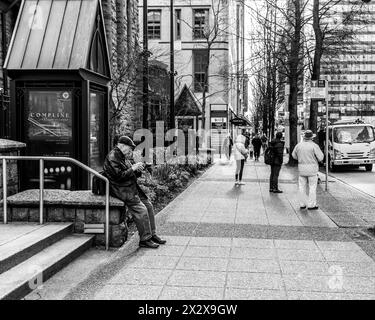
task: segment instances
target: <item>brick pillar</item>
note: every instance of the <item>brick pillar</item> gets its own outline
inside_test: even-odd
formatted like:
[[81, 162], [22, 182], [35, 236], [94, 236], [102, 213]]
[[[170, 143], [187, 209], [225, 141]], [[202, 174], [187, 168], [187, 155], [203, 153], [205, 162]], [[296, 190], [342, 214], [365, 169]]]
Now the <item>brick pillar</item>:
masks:
[[[16, 161], [11, 161], [7, 160], [7, 192], [8, 196], [14, 194], [18, 192], [19, 185], [18, 166]], [[20, 155], [20, 150], [26, 146], [24, 143], [22, 143], [10, 140], [0, 139], [0, 156], [16, 156]], [[3, 173], [2, 160], [0, 160], [0, 200], [4, 199], [3, 198]]]

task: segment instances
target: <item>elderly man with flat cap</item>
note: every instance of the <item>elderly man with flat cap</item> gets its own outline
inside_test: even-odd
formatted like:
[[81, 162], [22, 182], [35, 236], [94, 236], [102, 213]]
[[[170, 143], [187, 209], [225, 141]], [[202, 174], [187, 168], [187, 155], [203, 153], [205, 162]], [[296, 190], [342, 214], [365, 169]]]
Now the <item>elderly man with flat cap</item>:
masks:
[[132, 139], [126, 136], [122, 136], [118, 138], [116, 146], [110, 152], [107, 156], [104, 163], [103, 169], [106, 176], [110, 182], [110, 187], [111, 195], [121, 200], [125, 203], [133, 217], [139, 233], [140, 239], [139, 246], [147, 248], [158, 248], [160, 244], [164, 244], [167, 242], [156, 235], [154, 212], [153, 205], [139, 186], [136, 179], [141, 176], [145, 166], [142, 162], [135, 163], [133, 156], [133, 151], [136, 147]]
[[315, 136], [311, 130], [306, 130], [303, 137], [303, 141], [296, 145], [292, 153], [292, 157], [298, 161], [299, 180], [300, 202], [300, 208], [304, 209], [313, 210], [318, 210], [316, 196], [317, 183], [318, 179], [319, 163], [323, 160], [324, 156], [320, 148], [313, 140]]

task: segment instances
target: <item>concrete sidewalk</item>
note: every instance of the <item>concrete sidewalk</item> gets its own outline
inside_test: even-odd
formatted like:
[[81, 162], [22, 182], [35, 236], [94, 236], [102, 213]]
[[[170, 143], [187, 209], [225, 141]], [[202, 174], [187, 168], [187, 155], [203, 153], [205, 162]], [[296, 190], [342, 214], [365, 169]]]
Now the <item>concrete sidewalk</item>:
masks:
[[[249, 160], [246, 164], [244, 172], [244, 186], [234, 187], [234, 162], [227, 163], [219, 161], [195, 182], [158, 215], [158, 233], [167, 239], [168, 243], [156, 250], [142, 249], [133, 244], [132, 252], [120, 252], [115, 260], [99, 267], [84, 281], [73, 288], [62, 298], [67, 299], [281, 299], [375, 299], [375, 263], [371, 253], [374, 247], [373, 239], [360, 237], [352, 229], [340, 228], [325, 210], [332, 196], [320, 190], [318, 200], [323, 202], [322, 210], [314, 211], [300, 210], [297, 199], [296, 170], [285, 167], [281, 170], [279, 187], [284, 194], [270, 194], [268, 185], [269, 167]], [[59, 275], [42, 289], [36, 292], [39, 299], [54, 298], [51, 290], [54, 281], [58, 283]], [[68, 275], [62, 272], [60, 276], [66, 279]]]

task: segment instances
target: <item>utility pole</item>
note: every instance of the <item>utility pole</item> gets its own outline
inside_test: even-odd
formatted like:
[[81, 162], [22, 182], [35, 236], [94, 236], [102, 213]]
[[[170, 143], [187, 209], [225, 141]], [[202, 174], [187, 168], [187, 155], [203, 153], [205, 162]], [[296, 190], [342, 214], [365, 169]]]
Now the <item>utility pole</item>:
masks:
[[170, 129], [175, 128], [175, 115], [174, 106], [175, 102], [174, 101], [174, 79], [175, 75], [174, 64], [174, 5], [173, 0], [170, 0]]
[[148, 60], [149, 55], [148, 48], [148, 32], [147, 28], [148, 24], [148, 7], [147, 0], [143, 0], [143, 128], [148, 128], [148, 121], [149, 87], [148, 75], [149, 71]]

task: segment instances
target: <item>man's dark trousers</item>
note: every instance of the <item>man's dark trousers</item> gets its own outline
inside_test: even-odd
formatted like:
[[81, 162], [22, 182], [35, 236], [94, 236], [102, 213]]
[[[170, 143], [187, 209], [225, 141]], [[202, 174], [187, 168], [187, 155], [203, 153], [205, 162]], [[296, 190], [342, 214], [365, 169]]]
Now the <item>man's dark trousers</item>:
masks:
[[273, 190], [278, 190], [278, 179], [281, 168], [281, 165], [271, 165], [271, 169], [270, 184], [270, 189]]

